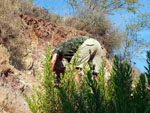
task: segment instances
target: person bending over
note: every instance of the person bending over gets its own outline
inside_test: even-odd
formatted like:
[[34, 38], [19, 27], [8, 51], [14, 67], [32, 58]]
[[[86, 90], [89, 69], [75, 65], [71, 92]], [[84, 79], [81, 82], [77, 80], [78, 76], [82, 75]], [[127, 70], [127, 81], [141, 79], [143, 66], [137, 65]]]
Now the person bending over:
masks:
[[[71, 63], [73, 60], [73, 58], [79, 47], [78, 59], [77, 62], [77, 67], [76, 67], [79, 71], [83, 71], [82, 70], [84, 63], [85, 62], [92, 62], [95, 68], [93, 74], [95, 76], [97, 76], [100, 66], [102, 62], [103, 53], [102, 52], [102, 48], [99, 42], [96, 40], [87, 36], [77, 36], [79, 37], [74, 37], [64, 42], [63, 42], [56, 47], [52, 53], [53, 53], [51, 61], [52, 70], [57, 74], [55, 75], [59, 75], [60, 73], [64, 73], [65, 69], [65, 67], [68, 63], [69, 62]], [[81, 74], [77, 74], [75, 78], [78, 82], [80, 80], [81, 76]]]

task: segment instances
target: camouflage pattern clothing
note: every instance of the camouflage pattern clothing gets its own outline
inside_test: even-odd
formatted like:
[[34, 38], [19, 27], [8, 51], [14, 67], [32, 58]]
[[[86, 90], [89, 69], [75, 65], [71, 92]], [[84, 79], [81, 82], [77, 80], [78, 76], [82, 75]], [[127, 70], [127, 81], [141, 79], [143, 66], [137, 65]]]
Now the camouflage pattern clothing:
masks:
[[80, 46], [88, 39], [90, 38], [87, 36], [77, 36], [79, 37], [75, 37], [68, 40], [62, 43], [55, 48], [54, 53], [58, 53], [62, 55], [64, 58], [68, 60], [69, 63], [71, 59], [76, 52], [79, 47]]

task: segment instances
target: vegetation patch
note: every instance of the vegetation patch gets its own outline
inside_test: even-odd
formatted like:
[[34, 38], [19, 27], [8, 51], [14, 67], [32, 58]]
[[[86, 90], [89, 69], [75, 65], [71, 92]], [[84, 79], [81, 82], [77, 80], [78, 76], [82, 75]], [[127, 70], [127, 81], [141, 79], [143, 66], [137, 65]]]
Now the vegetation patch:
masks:
[[61, 82], [57, 85], [56, 79], [51, 69], [50, 60], [51, 56], [50, 55], [50, 50], [48, 46], [45, 56], [44, 72], [44, 76], [40, 78], [41, 83], [41, 87], [37, 88], [33, 88], [36, 93], [29, 97], [25, 95], [27, 103], [28, 103], [30, 108], [33, 113], [62, 113], [137, 113], [150, 112], [149, 103], [150, 105], [150, 99], [149, 101], [150, 95], [149, 89], [150, 81], [149, 83], [150, 77], [150, 52], [147, 52], [147, 64], [148, 62], [147, 72], [141, 74], [139, 80], [133, 89], [132, 84], [132, 69], [130, 65], [127, 61], [122, 61], [117, 57], [115, 57], [110, 76], [110, 79], [106, 82], [104, 69], [105, 63], [104, 61], [102, 65], [98, 75], [97, 79], [92, 79], [92, 69], [87, 65], [85, 65], [84, 70], [84, 74], [82, 79], [79, 83], [75, 82], [74, 78], [78, 71], [75, 68], [75, 64], [68, 66], [64, 75], [61, 75]]

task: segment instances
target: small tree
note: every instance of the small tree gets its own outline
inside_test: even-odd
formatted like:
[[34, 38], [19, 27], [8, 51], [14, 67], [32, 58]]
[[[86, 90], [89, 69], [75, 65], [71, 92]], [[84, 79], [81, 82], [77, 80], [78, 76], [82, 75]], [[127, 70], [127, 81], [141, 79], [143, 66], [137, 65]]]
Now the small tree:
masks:
[[111, 98], [110, 105], [110, 111], [113, 113], [130, 113], [131, 111], [131, 103], [132, 105], [131, 96], [132, 92], [131, 88], [132, 82], [131, 76], [132, 78], [131, 72], [131, 68], [130, 63], [129, 65], [127, 61], [122, 61], [117, 57], [115, 57], [114, 62], [111, 73], [111, 77], [110, 94]]
[[106, 14], [111, 14], [115, 11], [119, 9], [123, 9], [131, 12], [136, 13], [137, 10], [141, 4], [139, 1], [140, 0], [64, 0], [71, 6], [73, 13], [73, 15], [76, 16], [84, 18], [88, 16], [92, 16], [93, 14], [93, 12], [104, 12]]
[[135, 58], [139, 58], [140, 55], [147, 51], [146, 47], [147, 49], [150, 45], [150, 42], [148, 42], [145, 40], [141, 38], [140, 40], [139, 36], [140, 37], [139, 33], [140, 31], [150, 29], [150, 23], [149, 25], [150, 17], [150, 13], [141, 13], [137, 15], [136, 18], [131, 18], [132, 20], [128, 23], [126, 23], [125, 30], [126, 28], [124, 37], [122, 41], [122, 46], [120, 50], [121, 50], [123, 58], [123, 60], [126, 59], [130, 60], [128, 61], [135, 59]]
[[149, 113], [150, 111], [150, 106], [149, 108], [150, 104], [150, 89], [149, 91], [150, 85], [150, 51], [148, 52], [147, 53], [147, 61], [148, 67], [146, 67], [144, 68], [148, 71], [144, 73], [143, 72], [140, 76], [140, 79], [137, 85], [136, 84], [136, 89], [135, 87], [133, 98], [134, 96], [133, 100], [134, 106], [135, 109], [134, 110], [135, 113], [141, 113], [141, 112], [145, 113]]
[[25, 96], [30, 108], [33, 113], [58, 113], [62, 110], [60, 109], [61, 104], [58, 97], [58, 93], [59, 93], [57, 88], [55, 88], [56, 84], [56, 82], [55, 84], [56, 79], [52, 71], [50, 63], [51, 57], [50, 51], [50, 47], [48, 45], [48, 48], [46, 50], [45, 59], [44, 68], [43, 75], [44, 73], [43, 77], [38, 78], [40, 79], [41, 86], [40, 86], [37, 88], [33, 88], [36, 94], [32, 94], [31, 97], [28, 97], [26, 94]]
[[131, 67], [127, 60], [122, 61], [117, 57], [115, 57], [111, 73], [110, 79], [106, 83], [105, 77], [105, 73], [104, 69], [105, 65], [104, 61], [99, 71], [99, 74], [95, 80], [92, 76], [93, 72], [90, 65], [85, 64], [83, 68], [83, 75], [81, 81], [75, 81], [75, 77], [78, 72], [76, 69], [76, 64], [77, 58], [75, 57], [73, 64], [69, 64], [66, 69], [64, 75], [60, 75], [61, 79], [59, 84], [57, 84], [56, 79], [51, 69], [50, 62], [51, 58], [50, 53], [50, 48], [48, 47], [46, 51], [44, 69], [44, 76], [40, 80], [42, 85], [38, 88], [34, 88], [35, 94], [33, 94], [29, 97], [25, 95], [27, 103], [28, 103], [30, 108], [33, 113], [150, 113], [150, 92], [149, 88], [150, 84], [150, 51], [147, 55], [147, 59], [148, 67], [146, 68], [147, 72], [142, 74], [141, 74], [139, 82], [135, 86], [135, 88], [131, 87], [132, 85], [132, 80]]
[[82, 113], [102, 113], [106, 111], [105, 107], [107, 107], [106, 105], [107, 101], [106, 97], [108, 96], [106, 89], [105, 81], [104, 76], [105, 78], [104, 67], [105, 65], [103, 64], [100, 71], [97, 79], [92, 79], [93, 72], [89, 65], [87, 63], [84, 67], [84, 73], [82, 79], [78, 84], [78, 82], [74, 80], [77, 73], [78, 72], [75, 67], [77, 58], [75, 57], [74, 63], [70, 65], [68, 65], [66, 71], [64, 75], [60, 75], [61, 79], [60, 83], [55, 87], [57, 83], [53, 82], [56, 80], [53, 73], [52, 72], [50, 64], [50, 48], [48, 47], [46, 51], [44, 69], [44, 76], [40, 79], [41, 81], [41, 86], [38, 88], [34, 88], [34, 90], [36, 94], [31, 95], [31, 98], [26, 95], [25, 95], [27, 103], [28, 103], [30, 108], [33, 113], [56, 113], [54, 112], [61, 113], [63, 112], [68, 113], [77, 113], [75, 112]]

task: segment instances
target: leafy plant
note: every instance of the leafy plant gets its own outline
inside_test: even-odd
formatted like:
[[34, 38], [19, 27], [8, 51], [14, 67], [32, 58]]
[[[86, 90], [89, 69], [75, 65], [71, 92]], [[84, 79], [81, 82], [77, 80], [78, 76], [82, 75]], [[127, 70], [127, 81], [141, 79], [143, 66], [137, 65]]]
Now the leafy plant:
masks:
[[132, 91], [131, 87], [132, 83], [131, 66], [130, 65], [127, 61], [123, 61], [123, 62], [117, 57], [115, 57], [114, 62], [114, 64], [112, 68], [111, 75], [111, 93], [110, 91], [111, 95], [112, 107], [113, 108], [112, 111], [118, 113], [127, 113], [131, 112], [131, 109], [130, 108], [132, 103], [131, 98]]
[[76, 82], [75, 77], [78, 72], [75, 67], [77, 67], [75, 63], [77, 59], [76, 56], [73, 64], [68, 64], [65, 73], [60, 75], [61, 79], [59, 85], [56, 81], [56, 79], [51, 69], [50, 62], [50, 48], [48, 47], [46, 51], [44, 69], [44, 76], [40, 80], [42, 85], [38, 88], [34, 88], [35, 93], [30, 96], [25, 95], [27, 103], [28, 103], [30, 108], [33, 113], [90, 113], [148, 113], [150, 110], [150, 99], [149, 101], [150, 95], [149, 86], [150, 86], [149, 82], [150, 74], [149, 75], [150, 69], [150, 52], [148, 52], [147, 57], [148, 68], [146, 73], [142, 73], [138, 82], [133, 88], [132, 72], [132, 69], [130, 65], [126, 60], [122, 61], [117, 57], [114, 58], [114, 61], [110, 75], [110, 79], [108, 80], [105, 79], [105, 70], [104, 72], [105, 64], [105, 60], [102, 64], [98, 74], [97, 78], [93, 78], [93, 71], [91, 68], [91, 66], [85, 63], [83, 70], [82, 80]]
[[150, 70], [150, 51], [148, 51], [147, 54], [147, 61], [148, 67], [146, 67], [144, 68], [148, 71], [146, 72], [141, 74], [140, 77], [139, 83], [137, 85], [135, 89], [134, 96], [133, 94], [134, 100], [134, 107], [135, 107], [134, 111], [135, 113], [139, 113], [143, 112], [146, 113], [150, 112], [150, 106], [149, 108], [150, 104], [150, 89], [149, 91], [150, 85], [150, 80], [149, 82], [150, 78], [150, 72], [149, 74]]
[[25, 93], [26, 100], [28, 103], [30, 108], [33, 113], [59, 113], [61, 111], [60, 106], [61, 106], [60, 101], [58, 96], [58, 92], [59, 93], [57, 88], [55, 88], [56, 86], [56, 82], [55, 84], [56, 79], [51, 69], [50, 62], [51, 56], [50, 51], [50, 47], [48, 47], [46, 51], [45, 57], [44, 72], [43, 71], [44, 76], [40, 79], [41, 83], [41, 84], [42, 85], [37, 88], [33, 88], [36, 94], [37, 95], [33, 94], [30, 96], [32, 97], [28, 97]]

